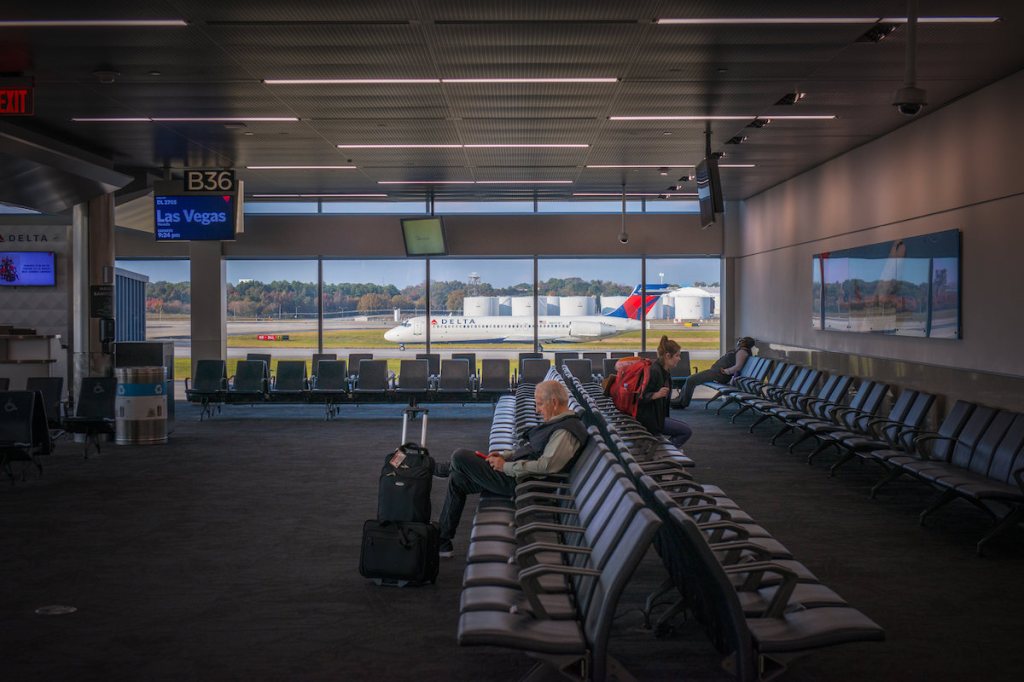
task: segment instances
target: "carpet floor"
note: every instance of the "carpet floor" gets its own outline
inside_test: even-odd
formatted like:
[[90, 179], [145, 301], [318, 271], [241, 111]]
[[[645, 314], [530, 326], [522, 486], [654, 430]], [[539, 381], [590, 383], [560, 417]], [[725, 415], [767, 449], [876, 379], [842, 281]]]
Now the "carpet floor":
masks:
[[[413, 588], [377, 587], [357, 574], [361, 524], [376, 514], [376, 481], [384, 457], [400, 441], [400, 407], [392, 405], [345, 408], [340, 419], [326, 423], [317, 407], [230, 407], [211, 421], [197, 422], [197, 409], [179, 402], [177, 422], [167, 446], [105, 446], [83, 462], [80, 445], [62, 439], [43, 476], [0, 487], [0, 513], [5, 521], [0, 600], [0, 680], [515, 680], [530, 670], [532, 659], [500, 649], [459, 647], [456, 642], [459, 595], [472, 501], [456, 542], [456, 559], [443, 560], [437, 585]], [[767, 444], [768, 428], [754, 433], [703, 410], [700, 403], [675, 415], [689, 422], [696, 433], [685, 450], [698, 462], [697, 479], [719, 485], [827, 585], [888, 630], [887, 642], [824, 649], [791, 664], [788, 680], [1017, 680], [1023, 668], [1024, 533], [1010, 533], [979, 560], [972, 550], [989, 523], [979, 511], [957, 501], [919, 528], [916, 517], [932, 494], [920, 484], [898, 481], [872, 502], [865, 494], [877, 472], [853, 463], [830, 480], [822, 463], [808, 468], [803, 458]], [[664, 576], [653, 552], [643, 562], [623, 599], [612, 637], [611, 652], [640, 680], [729, 680], [715, 651], [696, 624], [678, 617], [669, 633], [658, 639], [645, 627], [638, 606]], [[491, 409], [484, 406], [431, 406], [428, 445], [439, 459], [457, 447], [486, 448]], [[51, 605], [75, 606], [68, 615], [38, 615], [35, 609]], [[435, 518], [443, 500], [444, 485], [436, 480], [433, 496]]]

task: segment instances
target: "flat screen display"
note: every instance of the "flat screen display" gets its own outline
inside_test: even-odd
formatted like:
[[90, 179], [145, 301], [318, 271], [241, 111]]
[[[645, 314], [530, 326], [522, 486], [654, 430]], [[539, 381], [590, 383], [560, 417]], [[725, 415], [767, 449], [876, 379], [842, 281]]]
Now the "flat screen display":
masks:
[[174, 196], [158, 195], [154, 197], [155, 223], [155, 233], [157, 241], [214, 241], [233, 240], [235, 236], [235, 227], [237, 199], [235, 194], [218, 195], [182, 195]]
[[51, 252], [0, 252], [0, 286], [27, 286], [52, 287], [56, 285], [55, 270], [55, 254]]
[[714, 223], [715, 213], [724, 211], [724, 204], [721, 193], [717, 159], [703, 159], [696, 165], [695, 176], [702, 226], [706, 227]]
[[437, 217], [426, 218], [406, 219], [401, 220], [406, 252], [408, 256], [440, 256], [447, 255], [447, 250], [443, 223], [441, 218]]
[[960, 317], [960, 231], [955, 229], [848, 249], [817, 254], [812, 258], [812, 326], [816, 329], [949, 339], [961, 338]]

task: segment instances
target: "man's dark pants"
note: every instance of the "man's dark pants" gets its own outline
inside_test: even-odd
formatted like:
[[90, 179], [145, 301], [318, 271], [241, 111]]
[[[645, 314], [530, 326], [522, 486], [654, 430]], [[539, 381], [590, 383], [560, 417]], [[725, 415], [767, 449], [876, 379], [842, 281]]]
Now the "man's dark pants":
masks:
[[453, 538], [464, 508], [468, 495], [486, 491], [509, 497], [513, 495], [516, 483], [514, 478], [494, 470], [487, 461], [468, 449], [459, 449], [453, 453], [446, 497], [439, 517], [440, 537], [449, 540]]

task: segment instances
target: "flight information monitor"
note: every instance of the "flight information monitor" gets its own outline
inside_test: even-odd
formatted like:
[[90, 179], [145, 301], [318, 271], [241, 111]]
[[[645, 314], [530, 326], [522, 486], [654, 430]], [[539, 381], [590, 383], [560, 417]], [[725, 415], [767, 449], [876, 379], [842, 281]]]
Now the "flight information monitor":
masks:
[[51, 287], [56, 285], [55, 272], [55, 254], [51, 252], [0, 252], [0, 286], [28, 286]]
[[235, 239], [235, 230], [237, 203], [237, 194], [224, 194], [222, 195], [155, 195], [154, 200], [156, 241], [219, 241]]
[[443, 256], [448, 254], [443, 223], [440, 217], [405, 219], [401, 220], [405, 246], [407, 256]]

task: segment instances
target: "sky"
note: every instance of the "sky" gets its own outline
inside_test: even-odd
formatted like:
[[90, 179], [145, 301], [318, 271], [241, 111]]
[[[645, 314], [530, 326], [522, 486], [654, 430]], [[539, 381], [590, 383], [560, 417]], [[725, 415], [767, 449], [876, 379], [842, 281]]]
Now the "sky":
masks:
[[[355, 282], [393, 284], [399, 288], [424, 282], [423, 260], [399, 259], [395, 260], [324, 261], [324, 278], [326, 283]], [[470, 273], [477, 273], [482, 281], [497, 287], [504, 287], [532, 281], [532, 261], [528, 259], [436, 259], [431, 261], [431, 275], [433, 280], [455, 280], [466, 281]], [[608, 280], [631, 287], [639, 283], [642, 263], [639, 258], [588, 258], [584, 259], [541, 259], [538, 267], [540, 279], [577, 277], [587, 280]], [[316, 281], [316, 260], [269, 260], [251, 261], [227, 260], [227, 279], [233, 285], [241, 279], [254, 279], [266, 282], [280, 280]], [[716, 258], [648, 259], [648, 282], [687, 285], [695, 281], [716, 282], [720, 281], [720, 260]], [[188, 260], [155, 260], [151, 261], [118, 261], [116, 266], [150, 276], [151, 281], [186, 282], [190, 277]]]

